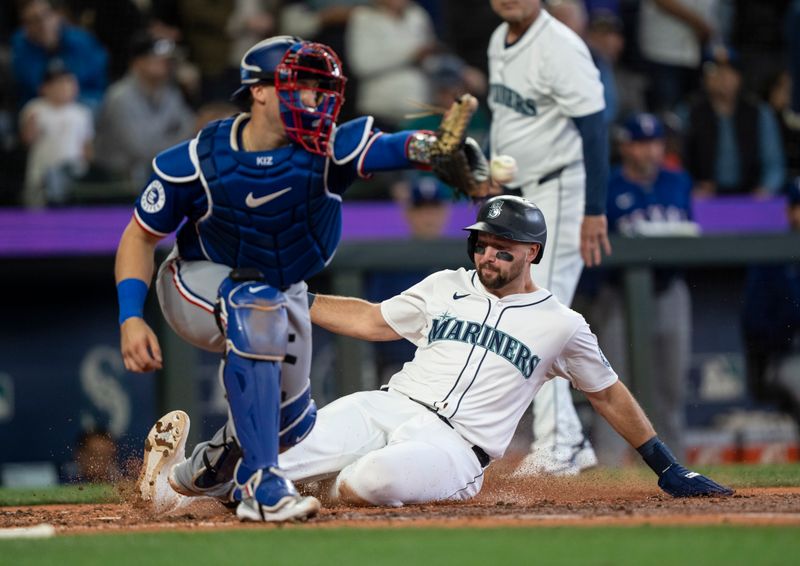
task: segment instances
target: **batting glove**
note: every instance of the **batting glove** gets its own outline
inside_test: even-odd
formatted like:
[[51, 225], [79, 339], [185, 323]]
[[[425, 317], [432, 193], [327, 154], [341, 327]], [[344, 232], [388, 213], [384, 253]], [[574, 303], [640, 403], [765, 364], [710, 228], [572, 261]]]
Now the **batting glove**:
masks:
[[717, 483], [705, 476], [696, 472], [690, 471], [678, 463], [674, 463], [659, 477], [658, 484], [661, 489], [670, 495], [674, 497], [719, 496], [728, 496], [734, 493], [732, 489]]
[[720, 496], [728, 496], [734, 493], [732, 489], [717, 483], [703, 475], [689, 470], [682, 466], [664, 443], [657, 436], [652, 438], [637, 449], [646, 463], [659, 477], [658, 484], [661, 489], [673, 497]]

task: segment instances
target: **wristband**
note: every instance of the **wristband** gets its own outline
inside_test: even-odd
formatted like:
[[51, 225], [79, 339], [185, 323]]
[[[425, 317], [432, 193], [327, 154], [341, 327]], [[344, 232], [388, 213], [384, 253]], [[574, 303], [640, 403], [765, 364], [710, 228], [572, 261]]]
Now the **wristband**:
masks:
[[143, 318], [143, 313], [144, 305], [148, 290], [148, 286], [144, 281], [134, 278], [127, 278], [117, 284], [117, 289], [119, 308], [119, 324], [132, 317], [138, 317]]
[[316, 294], [311, 292], [307, 292], [307, 296], [308, 306], [309, 310], [312, 307], [313, 303], [316, 298]]
[[660, 477], [670, 467], [678, 461], [666, 445], [656, 436], [655, 436], [636, 449], [649, 467]]

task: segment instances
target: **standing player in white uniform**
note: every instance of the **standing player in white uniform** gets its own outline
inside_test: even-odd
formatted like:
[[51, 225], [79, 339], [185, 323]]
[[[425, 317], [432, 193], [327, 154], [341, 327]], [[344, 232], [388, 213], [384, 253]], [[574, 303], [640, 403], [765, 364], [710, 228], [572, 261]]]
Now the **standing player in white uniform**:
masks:
[[470, 230], [468, 249], [477, 270], [439, 271], [406, 291], [378, 305], [346, 297], [315, 296], [310, 310], [313, 322], [333, 332], [378, 342], [406, 338], [419, 346], [412, 361], [390, 379], [387, 389], [356, 393], [337, 400], [319, 411], [317, 425], [305, 440], [280, 455], [280, 467], [289, 479], [299, 482], [335, 477], [331, 495], [347, 503], [396, 506], [433, 501], [470, 499], [480, 491], [486, 466], [504, 454], [518, 423], [540, 386], [557, 375], [567, 376], [588, 397], [595, 408], [635, 448], [659, 476], [659, 486], [672, 496], [729, 495], [733, 491], [682, 467], [656, 435], [646, 416], [602, 355], [595, 338], [582, 316], [561, 304], [547, 289], [537, 287], [531, 277], [530, 264], [540, 262], [548, 234], [541, 211], [533, 204], [517, 196], [499, 196], [485, 202]]
[[[605, 198], [608, 175], [607, 128], [603, 121], [604, 102], [602, 83], [587, 47], [577, 35], [542, 9], [540, 0], [492, 0], [493, 9], [505, 21], [494, 32], [488, 48], [490, 83], [489, 105], [492, 111], [491, 148], [493, 154], [512, 156], [518, 164], [518, 174], [512, 186], [541, 208], [550, 226], [550, 242], [542, 260], [535, 268], [535, 278], [566, 305], [570, 306], [584, 263], [590, 266], [600, 264], [602, 251], [610, 253], [605, 214]], [[597, 463], [594, 452], [583, 434], [582, 427], [574, 408], [567, 380], [557, 379], [546, 383], [537, 395], [534, 405], [534, 444], [516, 474], [543, 473], [571, 475]]]

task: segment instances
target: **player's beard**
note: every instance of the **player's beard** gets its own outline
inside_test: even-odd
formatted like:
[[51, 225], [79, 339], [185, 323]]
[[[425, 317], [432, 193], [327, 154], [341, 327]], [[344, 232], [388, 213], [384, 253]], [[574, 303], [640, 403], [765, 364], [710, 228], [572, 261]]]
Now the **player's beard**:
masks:
[[493, 290], [501, 289], [520, 276], [525, 262], [512, 262], [505, 273], [494, 265], [487, 263], [479, 264], [477, 271], [480, 282], [486, 289]]

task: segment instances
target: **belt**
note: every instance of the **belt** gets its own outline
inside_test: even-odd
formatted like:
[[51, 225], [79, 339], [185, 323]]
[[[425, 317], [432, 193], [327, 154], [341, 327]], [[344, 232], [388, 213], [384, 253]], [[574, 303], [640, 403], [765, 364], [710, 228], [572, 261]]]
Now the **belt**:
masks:
[[[491, 462], [490, 456], [480, 447], [476, 445], [472, 445], [471, 449], [475, 455], [482, 468], [486, 468]], [[455, 430], [453, 426], [447, 418], [440, 414], [431, 406], [419, 400], [406, 396], [410, 400], [424, 407], [435, 414], [440, 420], [453, 430]], [[388, 386], [382, 386], [379, 391], [388, 392], [389, 390]]]
[[550, 172], [539, 178], [538, 185], [542, 185], [548, 182], [556, 179], [560, 176], [567, 166], [563, 166], [559, 168]]

